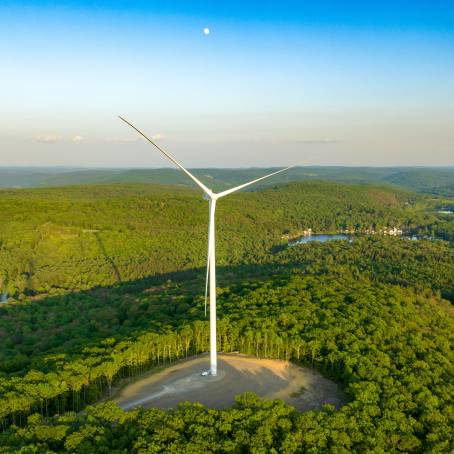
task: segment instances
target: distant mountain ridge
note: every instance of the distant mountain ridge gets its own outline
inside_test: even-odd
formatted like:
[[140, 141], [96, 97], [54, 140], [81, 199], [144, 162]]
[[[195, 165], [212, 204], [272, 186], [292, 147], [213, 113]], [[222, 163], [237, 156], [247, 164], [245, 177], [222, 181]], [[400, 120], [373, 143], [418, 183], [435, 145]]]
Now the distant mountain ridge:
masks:
[[[396, 186], [420, 192], [454, 196], [454, 167], [437, 168], [425, 167], [342, 167], [309, 166], [311, 167], [297, 167], [268, 181], [264, 185], [297, 181], [323, 180], [349, 183], [380, 184]], [[0, 188], [18, 188], [47, 187], [92, 184], [139, 183], [177, 184], [175, 185], [193, 186], [193, 183], [176, 169], [168, 168], [147, 169], [129, 168], [103, 168], [27, 167], [2, 167], [0, 171]], [[271, 171], [276, 168], [258, 168], [249, 168], [232, 169], [224, 168], [206, 168], [192, 169], [195, 175], [215, 190], [222, 190], [252, 179], [257, 178]]]

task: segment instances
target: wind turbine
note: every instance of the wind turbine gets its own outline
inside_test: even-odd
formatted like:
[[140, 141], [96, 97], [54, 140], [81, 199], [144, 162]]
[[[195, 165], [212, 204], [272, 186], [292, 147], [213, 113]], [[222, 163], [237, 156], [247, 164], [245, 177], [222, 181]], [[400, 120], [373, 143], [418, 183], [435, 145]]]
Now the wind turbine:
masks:
[[216, 325], [216, 275], [215, 252], [215, 212], [217, 200], [267, 178], [285, 171], [296, 166], [290, 166], [246, 183], [219, 193], [215, 193], [200, 181], [169, 154], [160, 147], [140, 130], [124, 118], [119, 116], [120, 119], [136, 131], [186, 174], [190, 178], [204, 191], [205, 197], [209, 202], [208, 250], [206, 274], [205, 297], [205, 315], [208, 291], [209, 285], [210, 309], [210, 370], [202, 375], [208, 375], [217, 376]]

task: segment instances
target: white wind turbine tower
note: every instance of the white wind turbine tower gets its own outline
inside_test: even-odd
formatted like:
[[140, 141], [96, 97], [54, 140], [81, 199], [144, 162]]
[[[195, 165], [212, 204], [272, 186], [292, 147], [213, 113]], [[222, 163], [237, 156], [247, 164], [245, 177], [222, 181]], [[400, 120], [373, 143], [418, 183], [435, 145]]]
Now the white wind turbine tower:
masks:
[[215, 210], [217, 200], [225, 196], [240, 190], [248, 186], [294, 167], [290, 166], [254, 180], [224, 191], [219, 193], [215, 193], [201, 182], [170, 155], [142, 132], [123, 117], [119, 116], [119, 118], [139, 133], [143, 137], [186, 174], [204, 191], [205, 197], [209, 202], [209, 217], [208, 240], [208, 251], [205, 292], [205, 314], [208, 291], [208, 281], [209, 283], [209, 290], [210, 304], [209, 308], [210, 316], [210, 370], [202, 375], [208, 375], [217, 376], [216, 327], [216, 275], [215, 252]]

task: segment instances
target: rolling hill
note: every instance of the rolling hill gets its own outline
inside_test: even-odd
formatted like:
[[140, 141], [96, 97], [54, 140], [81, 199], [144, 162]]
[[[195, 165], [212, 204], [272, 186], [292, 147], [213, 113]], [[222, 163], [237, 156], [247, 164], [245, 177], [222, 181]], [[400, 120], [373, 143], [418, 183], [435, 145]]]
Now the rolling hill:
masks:
[[[352, 183], [390, 185], [428, 193], [452, 195], [452, 191], [454, 187], [454, 168], [349, 167], [317, 167], [312, 166], [295, 168], [284, 174], [276, 176], [274, 180], [262, 184], [269, 185], [294, 181], [312, 181], [316, 180]], [[46, 187], [89, 184], [136, 183], [147, 183], [174, 184], [193, 187], [193, 183], [177, 170], [172, 168], [152, 169], [107, 169], [57, 168], [5, 168], [0, 168], [0, 187], [8, 188], [17, 187]], [[273, 168], [218, 169], [212, 168], [192, 169], [195, 175], [215, 190], [221, 190], [229, 188], [271, 172]]]
[[[0, 208], [4, 221], [0, 225], [0, 290], [12, 297], [22, 299], [42, 294], [80, 290], [160, 273], [176, 271], [202, 265], [205, 259], [207, 202], [202, 199], [200, 192], [173, 186], [135, 184], [79, 186], [39, 189], [3, 190], [0, 194]], [[316, 232], [336, 232], [346, 230], [362, 232], [389, 227], [400, 227], [410, 231], [436, 229], [437, 215], [427, 211], [429, 205], [425, 199], [412, 193], [388, 188], [360, 185], [348, 185], [330, 182], [306, 182], [272, 186], [261, 191], [236, 194], [218, 205], [219, 263], [259, 262], [274, 248], [286, 242], [285, 235], [294, 236], [309, 228]]]

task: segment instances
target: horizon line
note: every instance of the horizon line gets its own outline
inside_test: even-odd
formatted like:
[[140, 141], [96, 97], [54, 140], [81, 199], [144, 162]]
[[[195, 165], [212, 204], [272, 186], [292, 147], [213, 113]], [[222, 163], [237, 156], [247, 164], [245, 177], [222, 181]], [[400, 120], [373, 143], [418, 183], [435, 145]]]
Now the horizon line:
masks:
[[[0, 169], [66, 169], [89, 170], [173, 170], [177, 172], [179, 170], [171, 166], [161, 166], [157, 167], [145, 166], [102, 166], [66, 165], [0, 165]], [[454, 164], [437, 165], [411, 164], [381, 165], [366, 165], [322, 164], [312, 164], [302, 165], [301, 164], [294, 166], [295, 169], [302, 168], [375, 168], [379, 169], [404, 168], [437, 169], [454, 169]], [[287, 167], [286, 163], [281, 165], [257, 165], [233, 167], [223, 166], [194, 167], [188, 166], [187, 169], [204, 170], [235, 170], [258, 169], [272, 169], [276, 168]]]

